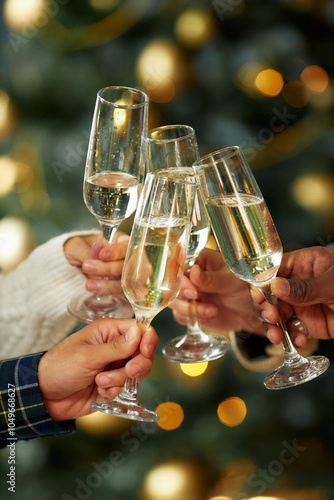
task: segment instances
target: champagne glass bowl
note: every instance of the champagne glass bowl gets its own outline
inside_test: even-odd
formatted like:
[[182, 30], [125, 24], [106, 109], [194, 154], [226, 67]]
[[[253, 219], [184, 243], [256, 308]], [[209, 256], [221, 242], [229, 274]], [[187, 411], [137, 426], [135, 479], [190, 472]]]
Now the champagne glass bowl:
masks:
[[[186, 257], [186, 251], [189, 241], [194, 197], [197, 184], [191, 181], [175, 179], [149, 173], [146, 177], [136, 212], [126, 256], [122, 276], [122, 285], [126, 296], [133, 308], [137, 324], [144, 333], [148, 328], [153, 318], [175, 299], [180, 289]], [[121, 393], [113, 401], [96, 401], [91, 403], [92, 408], [99, 411], [134, 420], [145, 421], [157, 421], [160, 417], [153, 411], [149, 410], [142, 405], [137, 397], [138, 387], [136, 379], [128, 378]]]
[[[195, 181], [194, 172], [192, 165], [199, 157], [199, 152], [195, 130], [187, 125], [178, 124], [159, 127], [149, 131], [146, 139], [147, 149], [146, 154], [147, 170], [157, 172], [172, 178], [186, 179]], [[188, 321], [186, 334], [172, 339], [163, 347], [163, 355], [171, 361], [182, 363], [193, 363], [209, 361], [222, 357], [228, 349], [228, 340], [223, 336], [204, 332], [200, 327], [197, 317], [195, 300], [190, 300], [188, 310]], [[195, 194], [194, 206], [189, 244], [187, 249], [186, 268], [186, 274], [189, 276], [192, 267], [201, 251], [206, 247], [210, 234], [210, 220], [198, 188]]]
[[[276, 277], [280, 264], [283, 252], [281, 242], [273, 221], [254, 176], [239, 147], [230, 147], [212, 153], [200, 159], [193, 165], [199, 181], [202, 193], [211, 221], [212, 226], [219, 248], [228, 267], [236, 276], [259, 289], [269, 303], [277, 306], [277, 300], [271, 292], [270, 283]], [[269, 389], [283, 389], [301, 384], [321, 375], [329, 367], [329, 360], [323, 356], [312, 356], [305, 358], [294, 348], [282, 318], [279, 319], [279, 325], [283, 332], [284, 363], [265, 379], [264, 384]]]
[[[145, 168], [143, 153], [143, 142], [147, 132], [148, 106], [148, 96], [142, 91], [128, 87], [114, 86], [101, 89], [97, 94], [84, 175], [83, 194], [85, 203], [90, 212], [94, 215], [100, 224], [105, 244], [110, 244], [120, 223], [134, 212], [137, 205], [139, 193], [144, 178]], [[133, 317], [133, 310], [126, 300], [120, 300], [109, 295], [101, 296], [90, 294], [83, 297], [74, 297], [68, 307], [71, 314], [81, 321], [90, 322], [102, 317]]]

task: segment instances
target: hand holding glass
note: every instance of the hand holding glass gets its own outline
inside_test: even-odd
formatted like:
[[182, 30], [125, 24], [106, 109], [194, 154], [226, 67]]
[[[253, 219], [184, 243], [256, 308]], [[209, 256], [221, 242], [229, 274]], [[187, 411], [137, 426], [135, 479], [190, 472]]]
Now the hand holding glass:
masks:
[[[270, 283], [276, 276], [282, 257], [282, 246], [271, 216], [251, 170], [238, 147], [230, 147], [210, 154], [195, 162], [194, 167], [196, 171], [217, 243], [229, 269], [239, 278], [257, 287], [263, 294], [266, 300], [277, 307], [277, 299], [270, 291]], [[284, 363], [274, 372], [265, 379], [264, 384], [269, 389], [280, 389], [302, 384], [322, 374], [330, 366], [327, 358], [323, 356], [302, 357], [293, 346], [283, 321], [281, 318], [278, 323], [283, 332]]]
[[[197, 183], [172, 179], [150, 173], [146, 177], [136, 213], [125, 260], [122, 277], [122, 284], [124, 292], [134, 311], [137, 325], [145, 332], [153, 318], [173, 301], [179, 292], [186, 258], [186, 251], [189, 241], [193, 203]], [[128, 378], [122, 391], [114, 400], [93, 402], [92, 408], [99, 411], [134, 420], [147, 421], [156, 421], [160, 418], [156, 413], [145, 408], [139, 401], [137, 397], [138, 385], [136, 379]]]

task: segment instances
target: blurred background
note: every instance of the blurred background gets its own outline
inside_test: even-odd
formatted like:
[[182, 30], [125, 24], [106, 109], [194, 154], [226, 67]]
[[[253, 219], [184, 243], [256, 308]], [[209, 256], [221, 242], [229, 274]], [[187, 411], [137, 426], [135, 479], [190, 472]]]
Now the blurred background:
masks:
[[[330, 0], [85, 0], [5, 0], [1, 2], [0, 43], [0, 265], [6, 272], [15, 268], [34, 247], [65, 231], [96, 227], [96, 222], [82, 201], [82, 181], [93, 110], [98, 89], [112, 84], [142, 88], [150, 97], [149, 127], [177, 123], [194, 126], [202, 155], [226, 146], [239, 145], [250, 163], [271, 212], [286, 251], [306, 246], [334, 243], [334, 114], [333, 54], [334, 2]], [[221, 360], [189, 368], [165, 361], [160, 349], [169, 338], [184, 331], [167, 309], [153, 321], [162, 341], [150, 377], [139, 385], [141, 398], [151, 409], [160, 405], [164, 416], [159, 424], [139, 424], [99, 414], [79, 419], [77, 434], [17, 444], [16, 499], [173, 500], [334, 500], [333, 367], [317, 380], [286, 391], [270, 392], [263, 387], [264, 374], [244, 368], [230, 352]], [[8, 472], [6, 451], [0, 453], [0, 500], [9, 496], [4, 478]], [[320, 342], [319, 350], [333, 360], [332, 341]], [[130, 232], [131, 220], [121, 228]]]

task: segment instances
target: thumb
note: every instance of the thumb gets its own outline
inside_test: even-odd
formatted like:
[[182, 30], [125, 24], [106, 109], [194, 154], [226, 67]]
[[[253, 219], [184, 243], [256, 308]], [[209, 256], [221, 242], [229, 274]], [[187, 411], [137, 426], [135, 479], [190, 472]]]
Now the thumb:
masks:
[[[333, 276], [329, 277], [329, 271], [309, 280], [287, 279], [278, 277], [271, 283], [271, 291], [276, 297], [292, 305], [312, 305], [320, 303], [326, 304], [333, 303], [334, 298], [333, 285]], [[334, 274], [332, 270], [330, 274]]]
[[202, 269], [199, 265], [195, 264], [191, 270], [190, 276], [191, 280], [196, 287], [202, 292], [208, 293], [217, 291], [219, 289], [221, 281], [221, 276], [215, 271], [207, 271]]
[[125, 335], [121, 335], [109, 342], [101, 344], [90, 346], [91, 352], [91, 356], [97, 368], [103, 369], [108, 364], [116, 361], [125, 360], [134, 353], [139, 345], [141, 338], [141, 332], [138, 326], [134, 325], [127, 331]]

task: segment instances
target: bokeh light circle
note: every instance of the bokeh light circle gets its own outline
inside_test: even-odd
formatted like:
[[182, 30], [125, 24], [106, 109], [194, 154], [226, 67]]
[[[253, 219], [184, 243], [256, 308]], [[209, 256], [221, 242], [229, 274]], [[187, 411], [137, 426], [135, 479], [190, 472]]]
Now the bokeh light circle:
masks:
[[316, 65], [312, 65], [307, 67], [302, 71], [301, 75], [301, 79], [305, 86], [312, 92], [317, 93], [321, 93], [325, 91], [327, 87], [329, 82], [329, 78], [328, 74], [324, 69]]
[[264, 69], [258, 73], [255, 79], [255, 86], [258, 91], [262, 94], [269, 97], [273, 97], [278, 95], [282, 89], [284, 84], [283, 78], [281, 74], [277, 71], [273, 69]]
[[182, 407], [178, 404], [174, 402], [166, 402], [159, 404], [155, 411], [160, 417], [159, 421], [157, 421], [157, 425], [161, 428], [165, 430], [174, 430], [179, 427], [182, 423], [184, 418], [184, 413]]
[[297, 108], [301, 108], [307, 105], [309, 101], [309, 91], [305, 87], [302, 82], [298, 81], [292, 81], [287, 83], [284, 87], [282, 91], [282, 95], [285, 101], [290, 105]]
[[217, 410], [217, 414], [220, 422], [227, 426], [232, 427], [236, 426], [241, 424], [246, 417], [247, 409], [245, 402], [241, 398], [237, 397], [231, 397], [222, 401], [219, 405]]
[[208, 366], [208, 362], [202, 362], [200, 363], [181, 363], [180, 366], [181, 370], [187, 375], [191, 377], [196, 377], [202, 375], [206, 370]]
[[198, 47], [203, 45], [213, 37], [215, 30], [212, 15], [210, 11], [206, 9], [194, 8], [193, 9], [189, 9], [181, 13], [177, 19], [175, 25], [175, 33], [179, 40], [183, 42], [186, 45], [192, 47]]

